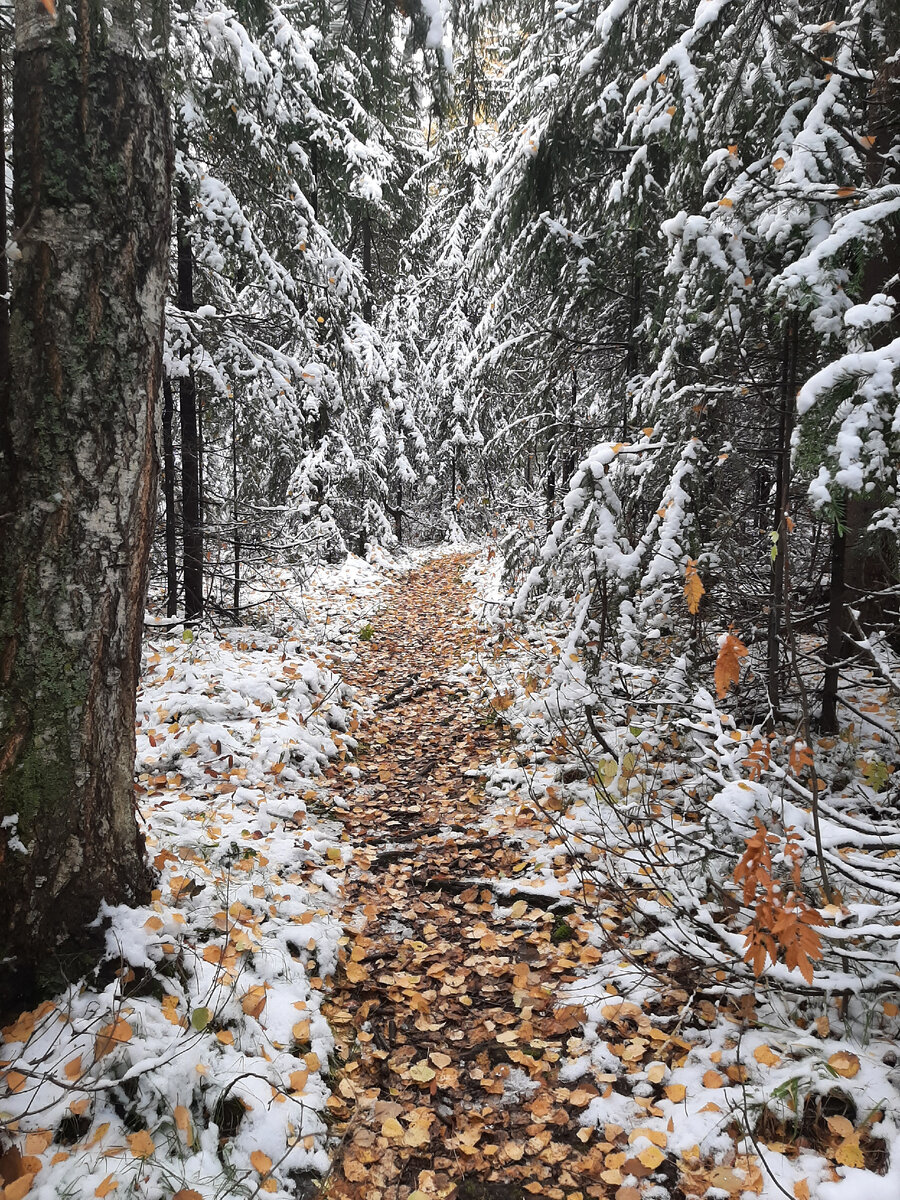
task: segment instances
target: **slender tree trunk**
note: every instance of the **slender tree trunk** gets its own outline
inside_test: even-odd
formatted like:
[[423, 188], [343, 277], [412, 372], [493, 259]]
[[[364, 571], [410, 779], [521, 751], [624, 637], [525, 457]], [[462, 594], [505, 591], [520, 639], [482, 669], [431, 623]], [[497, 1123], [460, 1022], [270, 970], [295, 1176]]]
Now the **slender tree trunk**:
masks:
[[22, 260], [16, 264], [10, 323], [10, 369], [0, 384], [0, 493], [5, 520], [0, 553], [0, 959], [0, 1006], [42, 982], [47, 963], [80, 972], [85, 962], [66, 958], [99, 937], [85, 929], [101, 903], [134, 902], [149, 896], [150, 874], [134, 813], [135, 704], [149, 553], [155, 514], [159, 389], [168, 249], [172, 152], [166, 105], [155, 66], [143, 56], [133, 26], [141, 6], [60, 6], [55, 21], [33, 0], [18, 0], [14, 86], [14, 218]]
[[177, 534], [175, 504], [175, 459], [172, 432], [172, 426], [174, 411], [174, 398], [170, 380], [166, 377], [163, 381], [164, 404], [162, 425], [163, 435], [163, 487], [165, 507], [165, 538], [167, 597], [166, 611], [169, 618], [177, 615], [178, 570], [177, 555]]
[[[203, 611], [203, 536], [201, 502], [201, 449], [198, 421], [196, 380], [190, 368], [179, 382], [179, 398], [181, 441], [182, 511], [183, 530], [185, 618], [191, 620], [200, 617]], [[177, 239], [178, 303], [182, 311], [194, 311], [196, 307], [193, 288], [193, 253], [189, 230], [190, 200], [187, 184], [182, 179], [178, 193]]]
[[838, 730], [837, 701], [840, 673], [838, 664], [844, 656], [846, 619], [846, 595], [845, 574], [847, 551], [846, 532], [839, 517], [834, 521], [831, 557], [829, 604], [825, 653], [826, 670], [824, 675], [820, 722], [821, 732], [832, 733]]
[[394, 521], [395, 535], [399, 543], [402, 542], [402, 514], [403, 492], [402, 483], [398, 482], [397, 487], [397, 494], [396, 505], [394, 511]]
[[772, 719], [778, 719], [781, 707], [781, 648], [785, 595], [785, 543], [789, 532], [787, 523], [791, 475], [791, 440], [795, 419], [796, 389], [796, 362], [798, 338], [798, 322], [796, 316], [790, 316], [786, 324], [783, 345], [779, 403], [779, 428], [776, 452], [776, 489], [773, 518], [772, 564], [770, 578], [767, 649], [767, 690]]
[[234, 559], [233, 600], [234, 620], [238, 622], [240, 611], [241, 559], [242, 546], [241, 542], [239, 518], [238, 489], [237, 421], [237, 409], [236, 398], [232, 394], [232, 479], [233, 501], [233, 543]]
[[371, 323], [373, 314], [372, 285], [372, 235], [370, 218], [366, 215], [362, 222], [362, 234], [363, 270], [366, 286], [366, 291], [363, 303], [363, 316], [366, 323]]
[[[5, 118], [6, 111], [5, 48], [0, 38], [0, 377], [5, 377], [8, 371], [9, 353], [9, 270], [8, 261], [5, 251], [9, 235], [7, 214], [6, 191]], [[0, 511], [0, 523], [3, 519], [3, 515]], [[4, 452], [0, 445], [0, 455]]]

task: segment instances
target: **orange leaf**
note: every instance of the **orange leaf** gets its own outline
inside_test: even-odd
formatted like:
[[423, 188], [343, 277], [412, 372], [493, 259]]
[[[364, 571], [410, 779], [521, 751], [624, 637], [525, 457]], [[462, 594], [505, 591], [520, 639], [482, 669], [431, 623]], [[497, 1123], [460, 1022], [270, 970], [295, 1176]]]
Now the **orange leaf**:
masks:
[[845, 1078], [852, 1078], [856, 1076], [860, 1069], [860, 1060], [855, 1054], [848, 1052], [840, 1051], [830, 1056], [828, 1060], [828, 1065], [839, 1075]]
[[115, 1022], [102, 1028], [96, 1036], [94, 1054], [97, 1061], [113, 1050], [120, 1044], [126, 1043], [133, 1037], [133, 1031], [129, 1023], [122, 1018], [118, 1018]]
[[767, 1045], [760, 1045], [755, 1048], [753, 1052], [755, 1060], [763, 1065], [771, 1067], [775, 1065], [781, 1061], [779, 1056], [772, 1051]]
[[272, 1159], [261, 1150], [256, 1150], [251, 1153], [250, 1158], [251, 1164], [258, 1173], [262, 1175], [268, 1174], [271, 1170], [273, 1165]]
[[740, 675], [740, 659], [747, 656], [749, 649], [736, 637], [729, 632], [721, 637], [719, 647], [714, 676], [717, 694], [720, 699], [724, 698], [732, 685], [737, 685]]
[[95, 1190], [95, 1196], [101, 1198], [105, 1197], [117, 1188], [118, 1184], [114, 1175], [110, 1173]]
[[30, 1173], [21, 1176], [8, 1185], [4, 1190], [4, 1200], [20, 1200], [28, 1194], [34, 1179], [34, 1174]]
[[156, 1148], [152, 1138], [147, 1130], [143, 1130], [133, 1134], [127, 1135], [127, 1139], [133, 1158], [144, 1159], [150, 1157]]
[[693, 616], [698, 612], [701, 599], [705, 593], [705, 589], [696, 568], [696, 560], [689, 559], [685, 568], [685, 583], [683, 589], [689, 611]]

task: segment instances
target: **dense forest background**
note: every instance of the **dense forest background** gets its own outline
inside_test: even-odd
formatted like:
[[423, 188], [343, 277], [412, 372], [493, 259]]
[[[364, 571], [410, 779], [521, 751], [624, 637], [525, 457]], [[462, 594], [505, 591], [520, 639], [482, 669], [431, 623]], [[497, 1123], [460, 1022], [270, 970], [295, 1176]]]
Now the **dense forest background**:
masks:
[[834, 728], [838, 673], [858, 611], [868, 632], [893, 624], [896, 575], [897, 17], [889, 4], [815, 5], [570, 5], [563, 11], [477, 4], [444, 12], [354, 2], [341, 9], [175, 9], [164, 57], [175, 135], [174, 283], [166, 320], [163, 490], [155, 579], [165, 570], [169, 611], [242, 611], [241, 584], [272, 558], [301, 564], [371, 547], [502, 530], [509, 565], [525, 579], [517, 604], [559, 605], [598, 653], [640, 658], [665, 634], [667, 651], [695, 673], [733, 622], [746, 644], [765, 644], [765, 660], [741, 703], [777, 718], [791, 677], [785, 621], [822, 633], [824, 728]]

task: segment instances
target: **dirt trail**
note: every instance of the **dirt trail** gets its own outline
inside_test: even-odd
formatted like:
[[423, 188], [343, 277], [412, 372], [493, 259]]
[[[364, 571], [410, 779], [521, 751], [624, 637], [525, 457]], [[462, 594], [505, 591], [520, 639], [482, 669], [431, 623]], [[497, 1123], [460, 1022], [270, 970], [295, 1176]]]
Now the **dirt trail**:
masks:
[[510, 738], [486, 705], [480, 713], [453, 674], [474, 649], [475, 623], [467, 616], [472, 590], [461, 578], [468, 557], [459, 554], [430, 561], [394, 588], [386, 608], [374, 621], [375, 635], [348, 672], [349, 682], [381, 697], [374, 713], [359, 731], [361, 776], [355, 783], [344, 773], [333, 784], [350, 807], [344, 818], [351, 840], [363, 849], [348, 872], [343, 914], [353, 934], [327, 1010], [340, 1043], [330, 1109], [342, 1144], [323, 1194], [377, 1200], [563, 1198], [612, 1195], [600, 1176], [610, 1145], [577, 1124], [577, 1115], [599, 1091], [591, 1082], [559, 1085], [558, 1060], [578, 1052], [578, 1013], [561, 1006], [560, 985], [575, 978], [571, 971], [588, 936], [576, 916], [550, 911], [540, 897], [497, 897], [488, 884], [496, 877], [518, 877], [523, 857], [475, 824], [486, 802], [477, 767], [493, 760]]

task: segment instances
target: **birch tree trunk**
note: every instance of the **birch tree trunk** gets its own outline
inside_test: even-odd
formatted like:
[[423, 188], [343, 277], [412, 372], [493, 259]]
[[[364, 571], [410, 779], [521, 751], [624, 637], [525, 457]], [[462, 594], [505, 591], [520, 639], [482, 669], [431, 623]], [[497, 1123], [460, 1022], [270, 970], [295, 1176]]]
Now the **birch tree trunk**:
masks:
[[17, 48], [14, 78], [14, 227], [22, 257], [15, 267], [11, 307], [9, 372], [0, 384], [0, 958], [0, 1005], [43, 984], [42, 964], [49, 961], [84, 969], [77, 957], [100, 904], [142, 900], [151, 882], [133, 806], [135, 697], [157, 474], [157, 407], [170, 224], [171, 136], [157, 69], [140, 48], [156, 14], [121, 0], [64, 0], [53, 19], [36, 0], [17, 0]]

